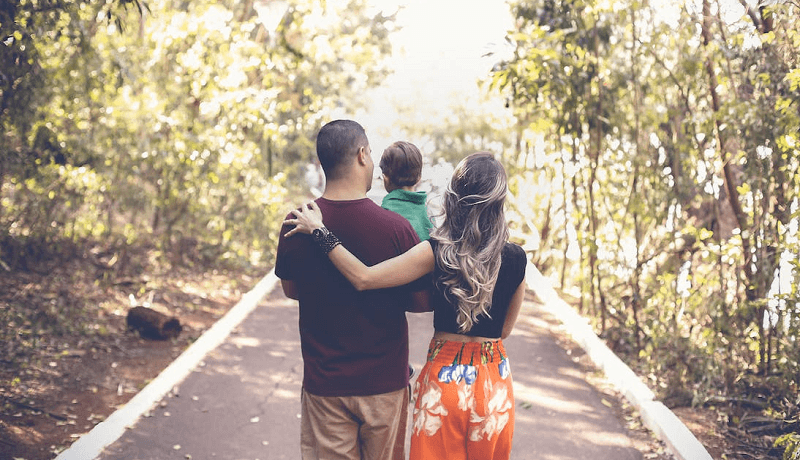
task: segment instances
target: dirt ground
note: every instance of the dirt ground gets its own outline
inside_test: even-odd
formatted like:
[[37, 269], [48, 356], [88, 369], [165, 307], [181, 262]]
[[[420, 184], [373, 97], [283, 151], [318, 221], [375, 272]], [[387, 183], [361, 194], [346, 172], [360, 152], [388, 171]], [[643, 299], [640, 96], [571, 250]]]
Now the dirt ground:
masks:
[[[150, 265], [149, 274], [141, 270], [148, 262], [129, 264], [125, 272], [108, 274], [109, 265], [97, 257], [84, 254], [58, 263], [44, 264], [28, 271], [0, 273], [0, 422], [0, 460], [40, 460], [51, 459], [129, 400], [237, 302], [264, 275], [203, 268], [197, 265], [189, 268], [159, 268], [158, 264]], [[178, 317], [182, 327], [179, 338], [171, 340], [146, 340], [127, 328], [126, 315], [132, 305], [147, 306], [167, 315]]]
[[[0, 279], [0, 320], [6, 329], [0, 353], [0, 460], [47, 460], [52, 458], [130, 399], [238, 301], [264, 275], [199, 268], [164, 270], [157, 274], [144, 274], [107, 283], [99, 282], [95, 263], [85, 258], [77, 258], [59, 267], [40, 272], [4, 273]], [[706, 447], [714, 459], [735, 459], [772, 458], [767, 451], [742, 450], [740, 440], [728, 432], [719, 414], [709, 409], [684, 407], [674, 410]], [[145, 305], [179, 319], [184, 329], [177, 339], [164, 341], [143, 339], [127, 329], [125, 315], [131, 305]], [[653, 439], [642, 426], [635, 411], [598, 376], [592, 383], [605, 394], [649, 460], [664, 458], [663, 449], [652, 445]], [[576, 360], [588, 360], [568, 337], [561, 337], [563, 346], [575, 353]], [[74, 330], [60, 326], [70, 315], [75, 315], [75, 322], [85, 325]], [[33, 334], [34, 325], [51, 333], [39, 335]], [[24, 319], [21, 314], [32, 311], [33, 318]], [[91, 321], [86, 322], [87, 311]]]

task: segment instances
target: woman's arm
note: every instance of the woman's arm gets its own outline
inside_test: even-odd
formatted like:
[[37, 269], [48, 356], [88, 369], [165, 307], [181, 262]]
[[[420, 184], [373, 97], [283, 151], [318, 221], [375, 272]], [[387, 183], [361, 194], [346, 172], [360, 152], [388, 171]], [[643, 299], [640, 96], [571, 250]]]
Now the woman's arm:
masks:
[[501, 336], [502, 339], [506, 339], [511, 333], [517, 320], [521, 307], [522, 302], [524, 298], [526, 284], [524, 278], [516, 290], [511, 299], [502, 331]]
[[328, 255], [330, 259], [336, 267], [354, 286], [358, 291], [401, 286], [419, 278], [433, 270], [434, 261], [432, 249], [428, 240], [416, 245], [404, 253], [375, 265], [367, 267], [341, 244], [335, 247]]
[[[336, 267], [354, 286], [358, 291], [400, 286], [415, 280], [432, 271], [434, 266], [433, 252], [429, 242], [425, 241], [416, 245], [404, 253], [400, 255], [369, 267], [365, 265], [342, 245], [337, 245], [327, 254]], [[294, 219], [288, 219], [284, 222], [296, 226], [284, 235], [289, 237], [296, 233], [304, 233], [311, 234], [313, 230], [323, 228], [322, 215], [316, 203], [312, 202], [292, 212]]]

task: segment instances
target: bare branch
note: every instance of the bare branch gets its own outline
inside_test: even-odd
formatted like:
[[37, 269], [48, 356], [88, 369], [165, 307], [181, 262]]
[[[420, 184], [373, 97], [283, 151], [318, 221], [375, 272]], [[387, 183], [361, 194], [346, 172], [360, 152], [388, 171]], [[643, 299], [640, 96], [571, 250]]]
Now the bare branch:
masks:
[[739, 0], [740, 4], [744, 7], [746, 13], [751, 19], [755, 27], [759, 32], [763, 32], [763, 23], [757, 11], [745, 0]]

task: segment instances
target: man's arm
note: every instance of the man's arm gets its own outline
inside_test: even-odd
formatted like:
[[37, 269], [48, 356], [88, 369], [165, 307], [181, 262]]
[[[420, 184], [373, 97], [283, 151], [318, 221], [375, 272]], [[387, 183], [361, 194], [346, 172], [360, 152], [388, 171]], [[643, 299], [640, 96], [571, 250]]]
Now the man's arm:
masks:
[[298, 300], [299, 298], [296, 285], [294, 281], [286, 280], [281, 280], [281, 283], [285, 296], [291, 299]]

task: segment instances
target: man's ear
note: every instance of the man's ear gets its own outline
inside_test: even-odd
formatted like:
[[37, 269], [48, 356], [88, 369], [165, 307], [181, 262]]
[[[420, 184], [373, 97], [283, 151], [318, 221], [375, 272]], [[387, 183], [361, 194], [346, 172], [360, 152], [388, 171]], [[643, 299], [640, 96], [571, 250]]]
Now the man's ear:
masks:
[[357, 159], [361, 165], [366, 165], [367, 163], [369, 153], [366, 147], [365, 146], [361, 146], [358, 151]]

